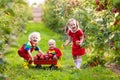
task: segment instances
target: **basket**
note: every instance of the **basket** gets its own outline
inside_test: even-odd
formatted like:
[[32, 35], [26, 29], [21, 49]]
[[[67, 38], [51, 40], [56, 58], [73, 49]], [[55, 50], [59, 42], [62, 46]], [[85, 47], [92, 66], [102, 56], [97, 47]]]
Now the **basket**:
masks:
[[57, 64], [57, 60], [36, 60], [35, 59], [34, 64], [41, 64], [48, 65], [46, 64], [56, 65]]

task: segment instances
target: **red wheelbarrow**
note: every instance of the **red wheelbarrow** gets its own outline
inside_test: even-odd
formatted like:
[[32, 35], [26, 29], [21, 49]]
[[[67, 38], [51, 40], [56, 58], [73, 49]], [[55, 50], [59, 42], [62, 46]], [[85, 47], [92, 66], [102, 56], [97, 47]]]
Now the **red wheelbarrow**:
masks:
[[34, 60], [34, 64], [39, 65], [43, 65], [41, 64], [48, 65], [56, 65], [57, 64], [57, 60]]
[[45, 65], [49, 64], [52, 65], [56, 65], [57, 64], [57, 60], [55, 60], [51, 58], [45, 58], [45, 55], [37, 54], [38, 55], [34, 56], [34, 64], [39, 65], [45, 64], [43, 65], [47, 64]]

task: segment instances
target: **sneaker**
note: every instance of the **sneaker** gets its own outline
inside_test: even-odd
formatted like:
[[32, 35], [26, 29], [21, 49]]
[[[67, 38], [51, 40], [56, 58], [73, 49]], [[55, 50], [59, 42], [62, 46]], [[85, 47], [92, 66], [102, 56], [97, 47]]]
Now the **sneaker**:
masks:
[[24, 68], [26, 69], [30, 68], [28, 66], [28, 62], [24, 62], [23, 65]]

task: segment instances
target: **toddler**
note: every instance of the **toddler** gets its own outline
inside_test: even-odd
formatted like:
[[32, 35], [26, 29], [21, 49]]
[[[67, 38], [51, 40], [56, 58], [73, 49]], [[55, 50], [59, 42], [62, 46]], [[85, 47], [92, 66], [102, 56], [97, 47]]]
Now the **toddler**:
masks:
[[[40, 49], [38, 45], [38, 43], [40, 40], [40, 33], [38, 32], [33, 32], [29, 35], [28, 42], [22, 45], [22, 46], [18, 51], [19, 56], [23, 58], [24, 58], [25, 61], [29, 64], [33, 63], [31, 62], [34, 61], [34, 57], [32, 55], [32, 51], [35, 50], [39, 52], [37, 53], [43, 54], [43, 53]], [[27, 65], [26, 64], [26, 66], [27, 66]]]
[[[48, 41], [48, 46], [49, 48], [45, 56], [46, 58], [50, 58], [56, 60], [58, 60], [62, 54], [60, 50], [61, 49], [56, 48], [56, 44], [55, 40], [51, 39]], [[54, 67], [56, 65], [51, 65], [50, 68]]]

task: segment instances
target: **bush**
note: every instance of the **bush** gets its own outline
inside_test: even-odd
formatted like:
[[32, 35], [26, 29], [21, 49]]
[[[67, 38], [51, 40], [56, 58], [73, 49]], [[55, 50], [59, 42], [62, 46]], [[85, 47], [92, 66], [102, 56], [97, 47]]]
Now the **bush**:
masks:
[[7, 53], [11, 53], [11, 51], [9, 51], [9, 48], [12, 47], [18, 47], [18, 44], [16, 43], [17, 37], [20, 33], [25, 31], [26, 22], [28, 18], [28, 12], [26, 11], [28, 7], [27, 3], [25, 2], [23, 1], [25, 0], [1, 0], [0, 3], [1, 4], [0, 7], [0, 29], [1, 27], [0, 32], [0, 38], [1, 36], [0, 43], [0, 73], [2, 74], [5, 69], [5, 65], [6, 61], [4, 57], [3, 56]]
[[[113, 54], [111, 55], [117, 56], [120, 54], [118, 51], [120, 48], [120, 47], [119, 43], [120, 39], [118, 35], [120, 35], [120, 26], [119, 28], [120, 23], [119, 14], [120, 14], [118, 6], [119, 0], [98, 0], [94, 1], [88, 0], [70, 0], [66, 1], [58, 0], [47, 0], [43, 9], [44, 13], [43, 18], [44, 23], [51, 29], [58, 32], [64, 32], [60, 29], [64, 27], [66, 22], [69, 18], [73, 18], [77, 19], [80, 23], [80, 27], [83, 29], [85, 36], [85, 43], [88, 43], [85, 45], [83, 45], [87, 48], [91, 49], [90, 53], [95, 54], [95, 56], [96, 56], [100, 57], [101, 61], [103, 61], [101, 58], [103, 56], [107, 53]], [[116, 62], [115, 60], [119, 61], [118, 58], [114, 58], [113, 61]], [[106, 58], [105, 59], [104, 57], [104, 61], [106, 61]], [[111, 10], [114, 8], [115, 8], [115, 10]], [[105, 62], [101, 64], [102, 66]], [[112, 42], [112, 47], [111, 45]]]

